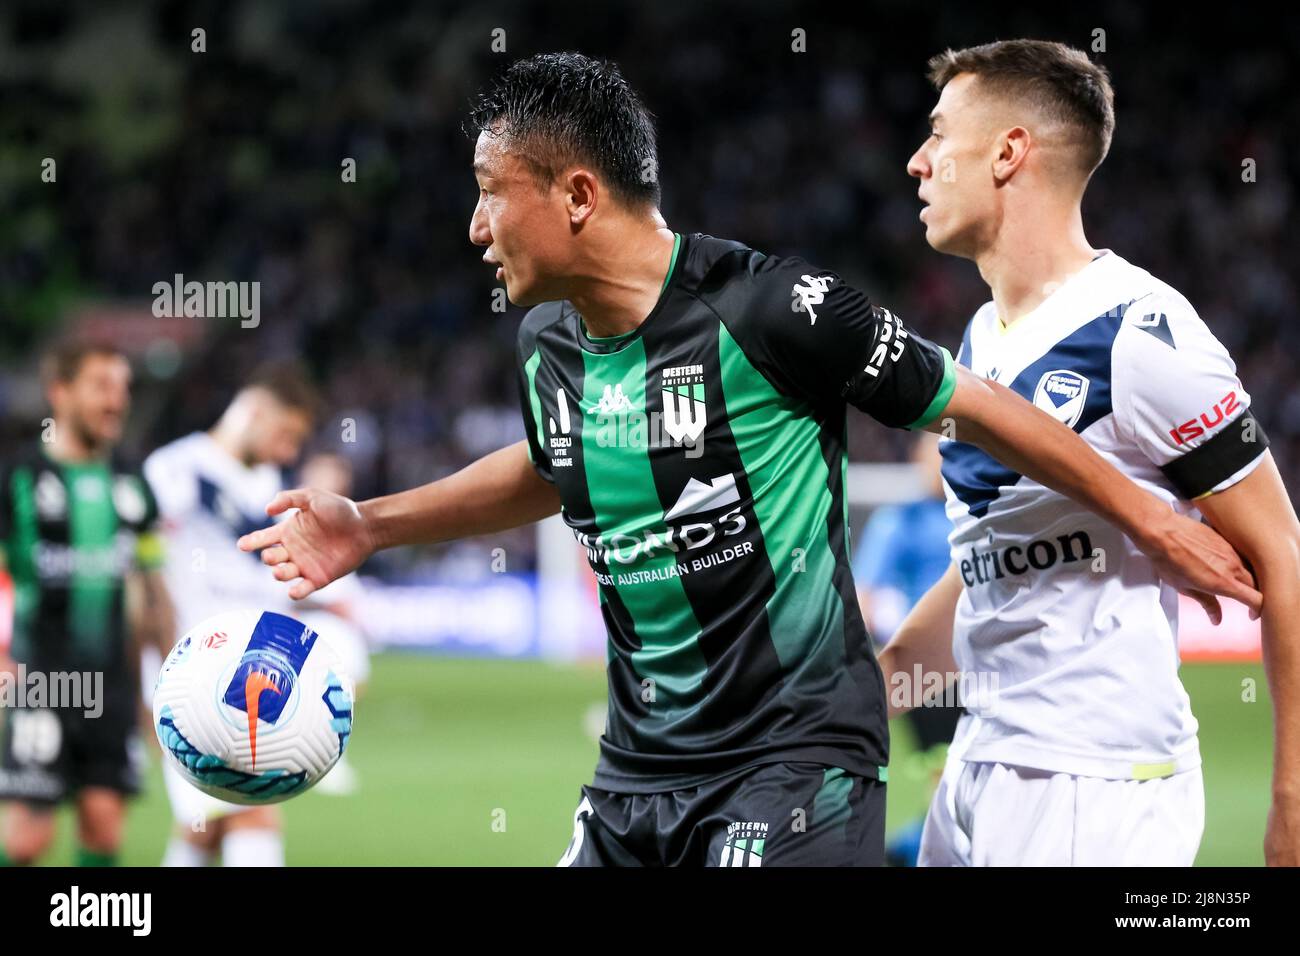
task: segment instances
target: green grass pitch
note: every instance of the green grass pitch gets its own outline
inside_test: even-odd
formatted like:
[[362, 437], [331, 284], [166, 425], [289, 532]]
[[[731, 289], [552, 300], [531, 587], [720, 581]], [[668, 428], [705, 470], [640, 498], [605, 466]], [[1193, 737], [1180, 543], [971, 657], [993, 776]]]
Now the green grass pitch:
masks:
[[[288, 862], [295, 865], [553, 865], [568, 844], [580, 785], [589, 780], [597, 750], [588, 725], [603, 721], [604, 678], [600, 666], [558, 666], [532, 661], [473, 660], [390, 653], [375, 657], [372, 683], [359, 705], [349, 756], [360, 775], [361, 789], [348, 798], [309, 793], [284, 805]], [[1269, 699], [1261, 667], [1256, 664], [1185, 665], [1183, 674], [1200, 726], [1207, 793], [1206, 829], [1198, 864], [1262, 865], [1262, 836], [1268, 803], [1272, 737]], [[152, 866], [161, 858], [171, 821], [153, 747], [147, 792], [131, 806], [123, 863]], [[895, 721], [889, 792], [889, 830], [923, 812], [928, 798], [928, 778], [909, 757], [913, 749], [904, 723]], [[64, 811], [58, 842], [45, 862], [65, 865], [71, 858], [71, 820]]]

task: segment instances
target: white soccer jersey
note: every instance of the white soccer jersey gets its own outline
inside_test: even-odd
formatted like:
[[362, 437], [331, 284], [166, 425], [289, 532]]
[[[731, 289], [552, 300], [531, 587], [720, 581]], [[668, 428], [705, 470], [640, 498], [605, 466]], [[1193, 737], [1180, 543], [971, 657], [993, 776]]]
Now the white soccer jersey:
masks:
[[[1196, 723], [1177, 673], [1177, 592], [1160, 582], [1150, 561], [1120, 531], [1069, 499], [1005, 467], [977, 447], [958, 441], [941, 442], [952, 558], [964, 582], [955, 621], [954, 650], [975, 719], [964, 746], [967, 761], [993, 761], [1078, 775], [1139, 779], [1166, 775], [1200, 765]], [[966, 331], [957, 361], [981, 376], [998, 381], [1068, 425], [1124, 474], [1183, 513], [1195, 510], [1189, 500], [1240, 481], [1259, 463], [1267, 443], [1254, 419], [1231, 358], [1180, 293], [1108, 250], [1053, 292], [1035, 311], [1004, 330], [992, 301], [977, 311]]]
[[291, 614], [284, 584], [275, 580], [256, 553], [240, 552], [235, 543], [241, 535], [269, 524], [264, 507], [284, 487], [279, 469], [269, 464], [248, 467], [221, 448], [207, 433], [196, 432], [156, 450], [145, 462], [144, 471], [157, 499], [167, 544], [166, 579], [177, 613], [178, 635], [213, 614], [242, 606]]

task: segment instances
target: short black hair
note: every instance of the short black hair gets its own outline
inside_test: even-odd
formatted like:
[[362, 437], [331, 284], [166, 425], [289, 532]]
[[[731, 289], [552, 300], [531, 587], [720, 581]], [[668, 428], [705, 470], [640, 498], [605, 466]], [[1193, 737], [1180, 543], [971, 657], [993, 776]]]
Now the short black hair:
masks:
[[513, 149], [535, 168], [540, 181], [550, 182], [562, 167], [575, 163], [591, 164], [618, 197], [630, 205], [658, 204], [660, 197], [656, 137], [653, 117], [614, 63], [571, 52], [538, 54], [515, 62], [476, 96], [464, 128], [472, 139], [485, 131], [494, 136], [508, 136]]

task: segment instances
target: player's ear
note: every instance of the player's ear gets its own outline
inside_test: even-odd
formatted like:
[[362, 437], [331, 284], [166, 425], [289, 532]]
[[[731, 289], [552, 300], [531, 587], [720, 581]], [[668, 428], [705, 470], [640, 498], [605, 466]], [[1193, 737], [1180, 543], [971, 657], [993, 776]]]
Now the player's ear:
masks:
[[1028, 130], [1022, 126], [1016, 126], [1005, 131], [997, 139], [992, 171], [998, 183], [1003, 183], [1010, 179], [1023, 163], [1032, 144], [1032, 138]]
[[598, 203], [600, 191], [598, 181], [594, 174], [583, 168], [575, 168], [569, 172], [565, 184], [567, 206], [571, 224], [576, 227], [582, 225], [594, 212]]

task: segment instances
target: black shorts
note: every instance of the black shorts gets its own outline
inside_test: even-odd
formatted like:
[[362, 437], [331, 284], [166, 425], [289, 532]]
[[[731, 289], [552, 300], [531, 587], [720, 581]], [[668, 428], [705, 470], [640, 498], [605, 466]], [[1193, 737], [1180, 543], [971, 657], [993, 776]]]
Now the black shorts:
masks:
[[760, 766], [701, 786], [663, 793], [627, 794], [582, 787], [582, 799], [575, 814], [573, 838], [559, 866], [879, 866], [884, 863], [885, 785], [879, 780], [854, 776], [843, 770], [810, 763], [781, 763]]
[[0, 721], [3, 725], [3, 741], [0, 747], [0, 800], [14, 800], [32, 804], [54, 806], [87, 787], [103, 787], [129, 796], [139, 792], [143, 755], [133, 697], [123, 696], [106, 702], [102, 713], [89, 717], [84, 710], [64, 708], [22, 708], [0, 711]]

